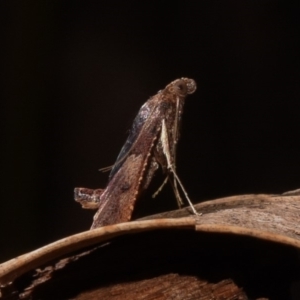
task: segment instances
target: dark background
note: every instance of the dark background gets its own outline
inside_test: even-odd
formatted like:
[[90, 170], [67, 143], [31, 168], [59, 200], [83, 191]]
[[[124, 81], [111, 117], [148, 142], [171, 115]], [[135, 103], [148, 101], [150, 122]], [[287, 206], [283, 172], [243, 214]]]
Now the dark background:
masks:
[[[94, 212], [83, 210], [73, 199], [73, 189], [77, 186], [96, 188], [105, 187], [108, 175], [100, 173], [98, 169], [112, 164], [126, 138], [134, 117], [144, 102], [171, 81], [182, 76], [194, 78], [199, 86], [197, 92], [188, 98], [185, 106], [177, 164], [178, 172], [194, 203], [219, 197], [248, 193], [279, 193], [300, 187], [300, 145], [299, 141], [300, 85], [300, 20], [300, 5], [287, 1], [212, 1], [1, 1], [0, 13], [1, 47], [1, 137], [0, 262], [66, 236], [89, 228]], [[177, 208], [176, 202], [169, 186], [157, 199], [151, 200], [151, 190], [146, 195], [144, 214]], [[157, 176], [157, 185], [162, 177]]]

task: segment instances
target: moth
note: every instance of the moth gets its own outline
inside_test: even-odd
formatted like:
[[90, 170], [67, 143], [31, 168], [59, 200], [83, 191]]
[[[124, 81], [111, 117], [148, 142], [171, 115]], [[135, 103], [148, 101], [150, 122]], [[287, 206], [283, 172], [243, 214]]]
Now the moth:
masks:
[[97, 209], [91, 229], [107, 225], [130, 221], [135, 203], [142, 191], [147, 188], [157, 169], [161, 166], [162, 170], [166, 177], [162, 185], [158, 190], [158, 193], [168, 180], [171, 184], [173, 189], [178, 203], [182, 204], [180, 189], [195, 215], [197, 213], [189, 197], [176, 172], [176, 148], [179, 137], [179, 129], [185, 100], [188, 95], [194, 93], [196, 89], [196, 83], [193, 79], [185, 78], [181, 78], [172, 82], [149, 99], [140, 109], [134, 121], [128, 137], [118, 156], [116, 161], [111, 170], [109, 177], [108, 183], [105, 189], [74, 188], [75, 200], [81, 204], [83, 208], [93, 209]]

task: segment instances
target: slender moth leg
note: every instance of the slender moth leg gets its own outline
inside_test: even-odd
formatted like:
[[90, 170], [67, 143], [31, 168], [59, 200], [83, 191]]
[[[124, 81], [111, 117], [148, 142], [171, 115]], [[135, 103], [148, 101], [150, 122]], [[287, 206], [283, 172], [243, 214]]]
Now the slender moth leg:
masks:
[[[168, 136], [167, 130], [165, 122], [165, 119], [162, 120], [161, 140], [163, 151], [165, 155], [167, 162], [168, 168], [173, 175], [175, 180], [177, 181], [181, 188], [183, 193], [184, 193], [185, 197], [189, 204], [194, 214], [198, 215], [198, 214], [194, 206], [189, 198], [187, 193], [177, 174], [171, 161], [171, 157], [169, 149], [169, 145]], [[180, 194], [179, 193], [178, 188], [175, 192], [174, 190], [176, 196]]]

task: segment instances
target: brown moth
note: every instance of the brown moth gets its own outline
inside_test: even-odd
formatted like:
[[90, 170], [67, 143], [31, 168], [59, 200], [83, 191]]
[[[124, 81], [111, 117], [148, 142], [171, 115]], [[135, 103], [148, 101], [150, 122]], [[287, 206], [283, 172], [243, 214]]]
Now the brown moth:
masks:
[[129, 136], [120, 152], [118, 157], [110, 172], [108, 186], [104, 189], [98, 189], [94, 190], [85, 188], [75, 188], [75, 200], [81, 204], [83, 208], [97, 209], [91, 229], [107, 225], [130, 221], [135, 203], [141, 192], [147, 188], [155, 172], [160, 165], [163, 171], [166, 175], [166, 179], [158, 191], [159, 192], [168, 179], [173, 188], [178, 203], [182, 205], [182, 202], [178, 187], [179, 186], [194, 213], [197, 213], [186, 192], [175, 170], [176, 151], [176, 147], [179, 137], [179, 130], [184, 102], [187, 95], [195, 92], [196, 88], [196, 84], [193, 79], [181, 78], [172, 82], [154, 96], [149, 99], [141, 108], [133, 123]]

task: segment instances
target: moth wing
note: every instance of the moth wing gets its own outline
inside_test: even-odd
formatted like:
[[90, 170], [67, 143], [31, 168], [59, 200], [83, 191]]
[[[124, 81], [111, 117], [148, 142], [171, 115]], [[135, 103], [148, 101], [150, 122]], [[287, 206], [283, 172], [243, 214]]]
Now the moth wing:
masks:
[[149, 102], [151, 102], [151, 98], [141, 107], [138, 113], [133, 122], [129, 135], [118, 156], [116, 160], [116, 161], [112, 167], [109, 177], [109, 180], [116, 174], [123, 164], [125, 159], [129, 154], [130, 152], [137, 140], [139, 135], [140, 135], [145, 124], [149, 118], [149, 117], [153, 112], [154, 109], [151, 109], [151, 105], [149, 105]]
[[[99, 208], [94, 218], [94, 222], [92, 228], [123, 222], [130, 221], [135, 202], [141, 190], [141, 184], [146, 178], [148, 170], [147, 166], [151, 157], [151, 152], [159, 135], [161, 129], [161, 125], [165, 110], [163, 105], [156, 105], [153, 109], [151, 104], [149, 108], [150, 113], [147, 113], [148, 117], [142, 117], [142, 122], [139, 122], [139, 114], [135, 120], [134, 129], [123, 147], [113, 170], [113, 176], [111, 177], [107, 186], [101, 197]], [[144, 108], [143, 106], [139, 113], [144, 113]], [[118, 159], [123, 159], [119, 164]], [[130, 140], [133, 136], [136, 140]]]

